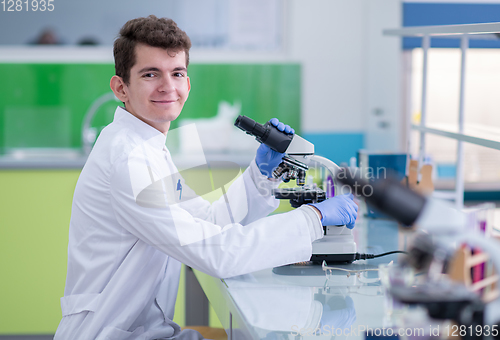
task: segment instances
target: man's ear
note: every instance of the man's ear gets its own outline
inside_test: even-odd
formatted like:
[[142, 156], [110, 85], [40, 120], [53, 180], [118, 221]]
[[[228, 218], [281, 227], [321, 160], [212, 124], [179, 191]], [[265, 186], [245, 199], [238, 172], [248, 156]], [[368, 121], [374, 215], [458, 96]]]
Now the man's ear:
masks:
[[128, 100], [127, 94], [125, 90], [126, 85], [123, 80], [120, 76], [115, 75], [111, 78], [110, 83], [110, 87], [113, 92], [118, 99], [124, 103], [126, 103]]
[[188, 91], [190, 91], [191, 87], [190, 83], [190, 79], [191, 78], [187, 77]]

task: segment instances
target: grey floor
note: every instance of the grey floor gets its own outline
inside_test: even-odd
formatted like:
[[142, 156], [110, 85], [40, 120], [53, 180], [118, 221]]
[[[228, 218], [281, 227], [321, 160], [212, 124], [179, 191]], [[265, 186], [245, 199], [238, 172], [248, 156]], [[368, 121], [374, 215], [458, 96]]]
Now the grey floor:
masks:
[[52, 340], [54, 336], [55, 335], [0, 335], [0, 340]]

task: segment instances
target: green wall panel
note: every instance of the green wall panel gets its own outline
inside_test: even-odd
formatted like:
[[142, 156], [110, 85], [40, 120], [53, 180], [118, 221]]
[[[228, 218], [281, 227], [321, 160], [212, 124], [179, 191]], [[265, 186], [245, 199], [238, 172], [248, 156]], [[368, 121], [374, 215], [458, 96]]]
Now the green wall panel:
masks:
[[63, 296], [66, 273], [68, 230], [73, 192], [80, 172], [73, 170], [63, 171], [0, 171], [0, 239], [2, 243], [0, 250], [0, 272], [2, 276], [0, 283], [0, 333], [7, 334], [54, 333], [61, 317], [59, 297]]
[[[68, 235], [73, 194], [80, 170], [38, 170], [12, 171], [2, 170], [0, 174], [0, 301], [0, 335], [9, 334], [54, 334], [61, 319], [60, 299], [63, 295], [66, 276]], [[183, 327], [185, 323], [185, 282], [184, 275], [181, 276], [174, 320]]]
[[93, 101], [103, 94], [109, 92], [109, 80], [114, 72], [113, 65], [105, 64], [0, 64], [0, 74], [3, 81], [0, 85], [0, 146], [5, 148], [46, 147], [80, 148], [80, 131], [83, 117]]
[[[0, 64], [0, 151], [11, 148], [52, 147], [81, 148], [81, 127], [84, 115], [96, 99], [109, 92], [109, 81], [114, 73], [114, 66], [110, 64]], [[240, 102], [242, 106], [241, 113], [264, 123], [274, 116], [294, 127], [300, 134], [300, 66], [296, 64], [193, 64], [188, 67], [192, 89], [181, 118], [204, 118], [216, 116], [219, 101], [233, 103]], [[101, 106], [96, 114], [92, 125], [97, 127], [104, 126], [111, 122], [117, 102], [111, 101]], [[172, 127], [176, 127], [178, 122], [173, 122]]]

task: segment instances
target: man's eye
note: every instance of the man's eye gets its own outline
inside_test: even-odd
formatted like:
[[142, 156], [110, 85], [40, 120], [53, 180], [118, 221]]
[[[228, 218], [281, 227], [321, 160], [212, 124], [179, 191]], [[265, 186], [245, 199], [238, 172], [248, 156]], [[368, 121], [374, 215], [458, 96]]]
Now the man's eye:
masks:
[[154, 77], [154, 74], [153, 73], [147, 73], [142, 76], [146, 78], [150, 78]]
[[176, 77], [184, 77], [184, 73], [180, 72], [177, 72], [173, 74], [175, 78]]

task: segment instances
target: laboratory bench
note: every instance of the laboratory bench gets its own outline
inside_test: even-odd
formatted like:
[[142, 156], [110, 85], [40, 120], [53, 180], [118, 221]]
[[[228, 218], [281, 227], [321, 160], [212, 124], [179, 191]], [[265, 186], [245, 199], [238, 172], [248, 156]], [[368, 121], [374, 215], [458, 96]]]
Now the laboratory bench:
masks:
[[[318, 265], [307, 263], [300, 263], [295, 265], [267, 269], [244, 275], [223, 279], [218, 279], [195, 270], [195, 275], [228, 335], [228, 339], [288, 339], [309, 338], [316, 331], [314, 338], [330, 338], [334, 336], [340, 339], [365, 339], [365, 330], [408, 326], [407, 316], [411, 313], [418, 314], [421, 319], [425, 313], [421, 310], [414, 309], [410, 312], [402, 306], [393, 309], [389, 298], [380, 282], [377, 271], [364, 271], [359, 276], [335, 270], [329, 275]], [[396, 250], [404, 250], [414, 234], [400, 228], [396, 222], [383, 219], [373, 219], [361, 216], [353, 231], [359, 252], [376, 254]], [[332, 265], [332, 266], [355, 270], [377, 269], [380, 264], [398, 261], [398, 256], [407, 256], [403, 254], [393, 254], [388, 256], [367, 260], [357, 261], [347, 265]]]

